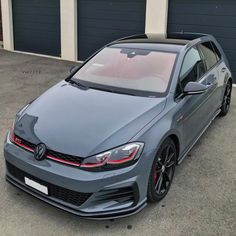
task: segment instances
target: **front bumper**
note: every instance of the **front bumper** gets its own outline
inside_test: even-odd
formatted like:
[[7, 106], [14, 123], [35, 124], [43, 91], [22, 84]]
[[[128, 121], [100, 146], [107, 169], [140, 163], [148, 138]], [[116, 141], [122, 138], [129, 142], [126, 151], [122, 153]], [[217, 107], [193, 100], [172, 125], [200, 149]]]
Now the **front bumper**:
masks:
[[[11, 143], [7, 135], [4, 147], [4, 154], [6, 161], [6, 180], [15, 186], [36, 197], [46, 202], [59, 208], [82, 217], [94, 219], [101, 219], [117, 218], [131, 215], [136, 213], [143, 209], [146, 205], [146, 188], [148, 179], [148, 175], [143, 163], [137, 162], [135, 165], [117, 170], [102, 172], [89, 172], [73, 167], [61, 164], [50, 160], [36, 161], [33, 154]], [[36, 190], [25, 184], [24, 177], [31, 179], [45, 186], [49, 189], [49, 194], [47, 195]]]

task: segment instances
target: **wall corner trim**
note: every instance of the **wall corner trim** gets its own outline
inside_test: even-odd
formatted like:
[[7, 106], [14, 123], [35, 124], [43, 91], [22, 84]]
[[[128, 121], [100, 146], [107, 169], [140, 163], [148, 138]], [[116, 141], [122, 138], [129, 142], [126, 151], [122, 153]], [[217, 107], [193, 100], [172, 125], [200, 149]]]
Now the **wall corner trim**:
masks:
[[14, 50], [14, 46], [13, 31], [13, 25], [12, 6], [12, 0], [1, 0], [2, 18], [2, 22], [3, 40], [3, 45], [4, 49], [12, 51]]
[[60, 0], [60, 4], [61, 22], [61, 58], [65, 60], [76, 61], [77, 61], [78, 57], [77, 32], [77, 0]]
[[168, 8], [168, 4], [169, 0], [147, 0], [146, 13], [146, 20], [145, 33], [157, 33], [164, 34], [167, 32], [167, 28]]

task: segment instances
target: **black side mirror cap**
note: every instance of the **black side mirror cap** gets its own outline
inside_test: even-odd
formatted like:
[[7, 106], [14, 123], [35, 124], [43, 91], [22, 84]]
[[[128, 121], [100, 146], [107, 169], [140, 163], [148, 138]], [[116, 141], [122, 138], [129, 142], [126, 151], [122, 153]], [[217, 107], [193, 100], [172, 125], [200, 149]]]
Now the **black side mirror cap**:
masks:
[[208, 88], [208, 87], [200, 83], [196, 82], [188, 82], [185, 87], [183, 92], [185, 96], [186, 95], [196, 95], [204, 93]]

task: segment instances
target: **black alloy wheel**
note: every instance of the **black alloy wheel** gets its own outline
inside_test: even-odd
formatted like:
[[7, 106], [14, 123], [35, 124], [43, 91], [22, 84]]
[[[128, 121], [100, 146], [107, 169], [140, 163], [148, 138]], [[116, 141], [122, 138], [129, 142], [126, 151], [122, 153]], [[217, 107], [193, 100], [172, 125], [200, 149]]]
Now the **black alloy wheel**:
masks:
[[147, 193], [148, 200], [152, 202], [159, 201], [165, 197], [169, 190], [174, 176], [177, 156], [176, 149], [175, 145], [172, 139], [169, 138], [164, 141], [159, 150], [154, 161], [152, 166], [152, 170], [149, 178], [148, 191], [148, 195]]

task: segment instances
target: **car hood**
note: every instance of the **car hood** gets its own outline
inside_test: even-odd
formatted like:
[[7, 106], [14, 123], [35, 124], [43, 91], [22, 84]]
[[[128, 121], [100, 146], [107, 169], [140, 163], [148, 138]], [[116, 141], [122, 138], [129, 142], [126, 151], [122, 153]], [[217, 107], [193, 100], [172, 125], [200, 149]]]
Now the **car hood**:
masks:
[[49, 149], [59, 152], [82, 157], [90, 156], [128, 142], [134, 136], [148, 123], [164, 109], [166, 98], [154, 98], [133, 96], [102, 91], [91, 89], [83, 90], [64, 81], [59, 83], [47, 91], [33, 102], [20, 115], [15, 124], [15, 134], [28, 141], [35, 144], [41, 143], [45, 143]]

